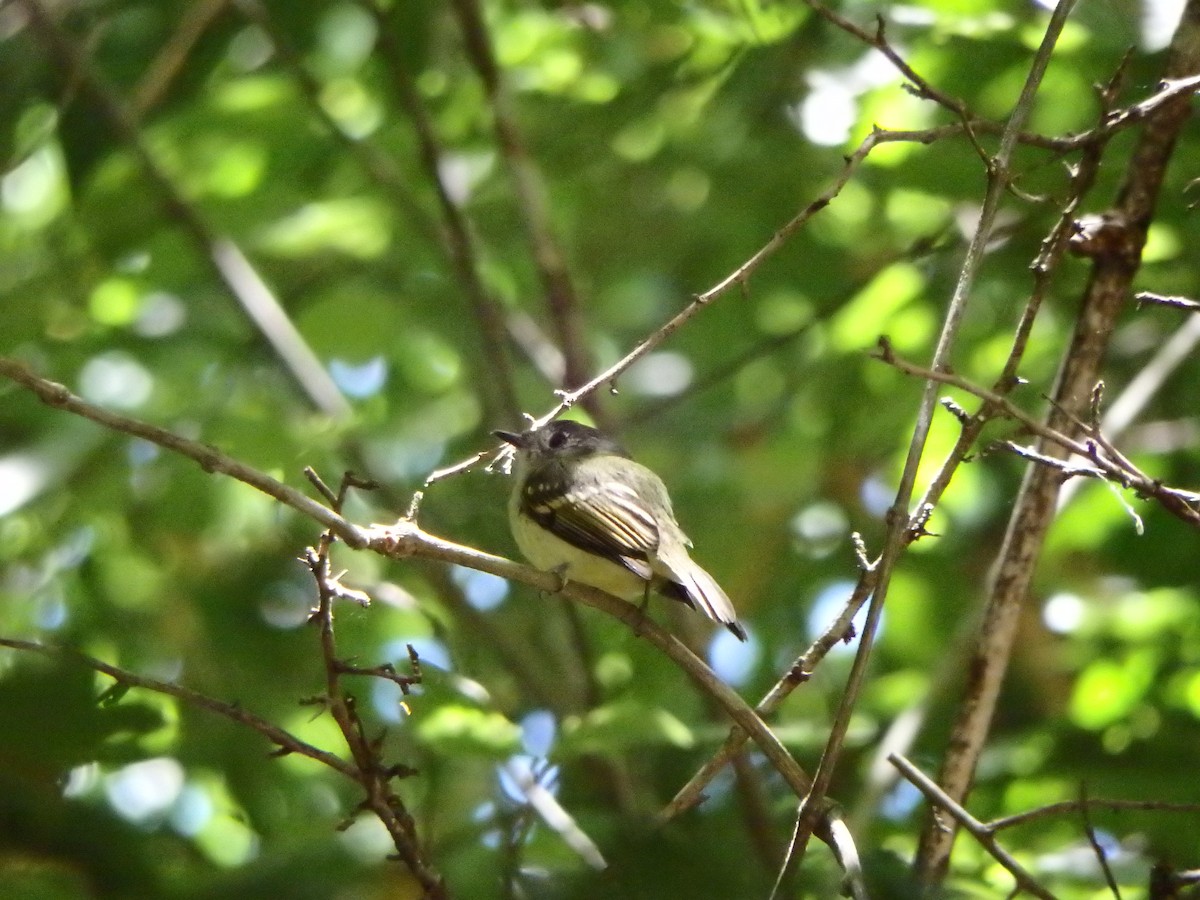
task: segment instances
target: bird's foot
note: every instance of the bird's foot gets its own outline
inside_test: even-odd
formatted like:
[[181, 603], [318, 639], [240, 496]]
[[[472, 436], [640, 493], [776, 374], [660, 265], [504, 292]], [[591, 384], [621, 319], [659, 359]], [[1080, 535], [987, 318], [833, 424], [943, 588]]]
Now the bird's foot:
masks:
[[549, 592], [555, 594], [561, 593], [565, 588], [568, 582], [566, 574], [567, 566], [565, 563], [546, 571], [554, 575], [558, 578], [558, 584]]

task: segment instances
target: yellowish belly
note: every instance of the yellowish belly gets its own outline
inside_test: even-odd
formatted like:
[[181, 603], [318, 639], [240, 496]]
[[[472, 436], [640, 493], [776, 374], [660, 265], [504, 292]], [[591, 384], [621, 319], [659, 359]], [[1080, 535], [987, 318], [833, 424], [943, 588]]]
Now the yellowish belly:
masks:
[[588, 553], [556, 537], [529, 520], [512, 512], [510, 518], [513, 534], [519, 549], [532, 565], [539, 569], [558, 572], [568, 580], [593, 586], [626, 600], [640, 599], [646, 591], [646, 582], [618, 564]]

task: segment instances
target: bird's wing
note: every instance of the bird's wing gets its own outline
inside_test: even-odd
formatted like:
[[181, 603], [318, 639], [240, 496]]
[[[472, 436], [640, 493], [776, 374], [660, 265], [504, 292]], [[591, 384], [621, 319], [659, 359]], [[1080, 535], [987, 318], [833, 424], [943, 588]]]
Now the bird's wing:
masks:
[[659, 530], [654, 517], [644, 506], [633, 488], [610, 482], [600, 485], [573, 483], [550, 484], [543, 482], [541, 490], [527, 491], [522, 500], [523, 511], [546, 529], [561, 539], [583, 550], [611, 560], [647, 580], [653, 575], [647, 560], [659, 545]]

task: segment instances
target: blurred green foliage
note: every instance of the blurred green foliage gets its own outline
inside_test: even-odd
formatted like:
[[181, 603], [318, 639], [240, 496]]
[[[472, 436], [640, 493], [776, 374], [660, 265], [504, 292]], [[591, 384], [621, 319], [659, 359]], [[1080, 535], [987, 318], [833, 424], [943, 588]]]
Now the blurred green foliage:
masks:
[[[304, 465], [333, 481], [352, 468], [386, 485], [353, 495], [346, 512], [359, 523], [394, 520], [430, 471], [490, 445], [489, 429], [512, 426], [483, 386], [511, 376], [523, 408], [539, 414], [555, 400], [523, 337], [504, 349], [513, 371], [493, 372], [443, 241], [437, 197], [380, 34], [392, 37], [441, 143], [441, 183], [471, 223], [479, 275], [515, 334], [555, 335], [489, 104], [448, 5], [265, 2], [273, 34], [227, 5], [173, 58], [170, 49], [201, 6], [177, 0], [94, 0], [55, 7], [60, 26], [120, 98], [151, 97], [137, 122], [141, 146], [213, 233], [240, 245], [353, 407], [341, 422], [318, 415], [86, 87], [53, 56], [14, 2], [0, 12], [0, 349], [90, 400], [209, 443], [302, 490]], [[753, 702], [835, 616], [855, 574], [851, 530], [875, 552], [914, 421], [920, 385], [866, 355], [884, 333], [910, 359], [928, 360], [985, 184], [980, 158], [964, 138], [880, 146], [837, 198], [737, 289], [717, 300], [600, 398], [625, 443], [666, 478], [699, 560], [725, 585], [753, 636], [744, 651], [663, 600], [651, 604]], [[766, 895], [795, 804], [757, 755], [758, 794], [719, 778], [701, 812], [657, 832], [645, 824], [722, 740], [726, 724], [670, 663], [613, 621], [492, 578], [338, 551], [337, 560], [375, 604], [337, 608], [339, 650], [358, 664], [408, 666], [407, 643], [420, 653], [426, 681], [408, 700], [379, 678], [348, 682], [391, 759], [419, 770], [399, 787], [455, 897], [511, 896], [718, 897]], [[955, 121], [946, 111], [909, 93], [887, 62], [797, 3], [487, 3], [487, 26], [581, 304], [592, 368], [611, 364], [689, 300], [734, 270], [830, 183], [872, 125], [914, 130]], [[347, 752], [329, 716], [299, 702], [324, 686], [317, 635], [304, 624], [316, 592], [298, 557], [318, 528], [273, 501], [158, 448], [44, 407], [12, 385], [0, 384], [0, 635], [69, 644], [118, 666], [238, 704], [337, 754]], [[178, 701], [136, 689], [99, 703], [112, 680], [7, 649], [0, 658], [0, 895], [15, 897], [412, 897], [416, 889], [351, 784], [303, 757], [270, 758], [262, 737]], [[1152, 505], [1090, 483], [1076, 493], [1052, 532], [970, 809], [984, 819], [1079, 796], [1200, 802], [1190, 764], [1200, 743], [1200, 620], [1195, 533]], [[875, 897], [903, 896], [924, 806], [911, 788], [872, 779], [872, 754], [887, 728], [920, 703], [928, 716], [909, 754], [934, 771], [962, 676], [961, 653], [1022, 469], [999, 451], [969, 461], [893, 582], [873, 669], [833, 791], [850, 812]], [[842, 3], [840, 12], [869, 28], [881, 13], [890, 39], [922, 76], [984, 117], [1007, 116], [1046, 23], [1041, 6], [990, 2]], [[1019, 195], [1009, 196], [953, 357], [957, 371], [987, 384], [997, 375], [1031, 284], [1028, 268], [1066, 190], [1061, 159], [1028, 146], [1017, 153]], [[1145, 32], [1133, 4], [1082, 4], [1043, 82], [1030, 128], [1057, 135], [1089, 128], [1098, 113], [1091, 84], [1109, 79], [1126, 45], [1135, 45], [1123, 101], [1142, 100], [1160, 77], [1162, 39]], [[1127, 453], [1166, 483], [1197, 486], [1200, 369], [1193, 356], [1173, 373], [1124, 440]], [[1200, 866], [1200, 814], [1094, 812], [1121, 883], [1136, 892], [1154, 860]], [[421, 509], [427, 529], [510, 556], [504, 478], [476, 471], [436, 484]], [[1196, 295], [1200, 243], [1186, 163], [1170, 168], [1139, 288]], [[1062, 897], [1103, 896], [1103, 883], [1078, 818], [1063, 817], [1004, 832], [1003, 843]], [[1071, 259], [1059, 271], [1026, 355], [1017, 402], [1037, 411], [1050, 386], [1088, 268]], [[780, 711], [777, 731], [811, 771], [851, 662], [840, 646]], [[525, 805], [497, 762], [549, 758], [551, 790], [612, 864], [597, 876]], [[1107, 362], [1109, 397], [1129, 382], [1183, 320], [1175, 310], [1128, 309]], [[968, 839], [958, 841], [950, 883], [959, 896], [1001, 896], [1010, 877]], [[1115, 140], [1087, 208], [1104, 209], [1121, 181], [1133, 136]], [[796, 875], [796, 895], [833, 895], [835, 864], [817, 848]], [[939, 412], [922, 478], [930, 477], [958, 433], [952, 417]], [[401, 190], [385, 187], [352, 147], [361, 141], [386, 159]], [[311, 97], [277, 42], [290, 44], [318, 90]], [[1178, 162], [1200, 159], [1194, 128], [1176, 150]], [[1022, 435], [1000, 422], [988, 438]]]

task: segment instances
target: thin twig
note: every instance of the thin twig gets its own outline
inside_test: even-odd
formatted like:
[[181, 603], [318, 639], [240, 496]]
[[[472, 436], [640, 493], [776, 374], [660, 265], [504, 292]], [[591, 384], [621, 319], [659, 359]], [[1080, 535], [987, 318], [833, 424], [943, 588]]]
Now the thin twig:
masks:
[[[413, 776], [417, 770], [402, 764], [385, 765], [382, 754], [382, 736], [371, 740], [357, 711], [355, 700], [342, 689], [341, 677], [346, 674], [382, 678], [396, 684], [405, 696], [421, 679], [418, 655], [410, 644], [408, 650], [412, 670], [409, 676], [400, 676], [390, 664], [367, 668], [349, 665], [338, 657], [334, 633], [333, 605], [336, 599], [347, 598], [368, 604], [370, 600], [363, 592], [344, 587], [331, 569], [330, 550], [337, 538], [331, 529], [322, 533], [316, 546], [307, 548], [303, 558], [312, 575], [318, 591], [318, 605], [311, 619], [319, 628], [321, 653], [325, 672], [325, 692], [319, 699], [321, 706], [328, 711], [339, 729], [354, 761], [354, 777], [366, 795], [360, 808], [369, 809], [381, 822], [389, 834], [399, 857], [408, 867], [428, 898], [447, 898], [445, 882], [432, 866], [422, 845], [415, 821], [403, 801], [391, 786], [392, 779]], [[306, 474], [325, 496], [333, 496], [333, 511], [339, 514], [350, 490], [366, 483], [351, 473], [345, 473], [335, 494], [310, 468]]]
[[957, 802], [949, 796], [931, 779], [904, 757], [892, 753], [888, 759], [932, 804], [944, 810], [969, 833], [975, 838], [978, 843], [1012, 875], [1021, 889], [1044, 900], [1054, 900], [1054, 895], [1044, 887], [1009, 854], [997, 842], [994, 835], [994, 829], [976, 819]]
[[167, 96], [173, 83], [183, 69], [191, 51], [209, 27], [228, 6], [230, 0], [200, 0], [190, 5], [182, 12], [178, 26], [161, 48], [141, 77], [132, 95], [131, 107], [139, 118], [144, 116]]
[[1135, 299], [1139, 305], [1151, 304], [1174, 308], [1189, 312], [1200, 313], [1200, 302], [1182, 296], [1164, 295], [1144, 291], [1134, 294]]
[[352, 764], [335, 755], [305, 742], [270, 722], [255, 715], [236, 703], [226, 703], [180, 685], [142, 676], [109, 664], [69, 647], [16, 639], [0, 637], [0, 646], [50, 657], [70, 659], [112, 678], [119, 684], [134, 688], [140, 688], [175, 697], [190, 706], [208, 711], [254, 730], [278, 747], [280, 753], [294, 753], [317, 761], [353, 780], [357, 777]]
[[[773, 715], [796, 687], [808, 681], [813, 670], [834, 646], [853, 637], [853, 618], [869, 596], [874, 585], [874, 569], [867, 563], [859, 582], [835, 619], [777, 681], [754, 708], [763, 719]], [[704, 800], [703, 791], [715, 776], [742, 750], [749, 738], [744, 730], [734, 725], [723, 744], [677, 793], [674, 798], [657, 814], [660, 824], [669, 821]]]
[[[1081, 808], [1081, 800], [1068, 800], [1049, 804], [1019, 813], [993, 820], [988, 823], [988, 828], [995, 832], [1054, 817], [1077, 814]], [[1098, 799], [1088, 798], [1087, 803], [1091, 808], [1118, 811], [1147, 811], [1192, 814], [1200, 814], [1200, 803], [1178, 803], [1166, 801], [1106, 799]]]
[[1103, 477], [1123, 487], [1133, 489], [1141, 496], [1153, 498], [1168, 512], [1192, 526], [1200, 528], [1200, 493], [1165, 485], [1144, 472], [1118, 451], [1092, 426], [1057, 408], [1058, 417], [1083, 434], [1084, 439], [1079, 439], [1033, 416], [1013, 403], [1007, 398], [956, 374], [934, 371], [905, 361], [895, 355], [885, 340], [873, 356], [904, 372], [940, 383], [951, 385], [972, 394], [988, 403], [1001, 414], [1014, 419], [1048, 443], [1091, 461], [1095, 466], [1084, 466], [1067, 462], [1063, 457], [1053, 461], [1046, 448], [1032, 449], [1009, 444], [1009, 448], [1031, 460], [1069, 476]]
[[1091, 819], [1088, 799], [1085, 785], [1081, 785], [1080, 790], [1079, 811], [1084, 827], [1085, 833], [1102, 870], [1106, 883], [1116, 900], [1121, 900], [1121, 894], [1108, 861], [1107, 854], [1096, 835], [1096, 831]]

